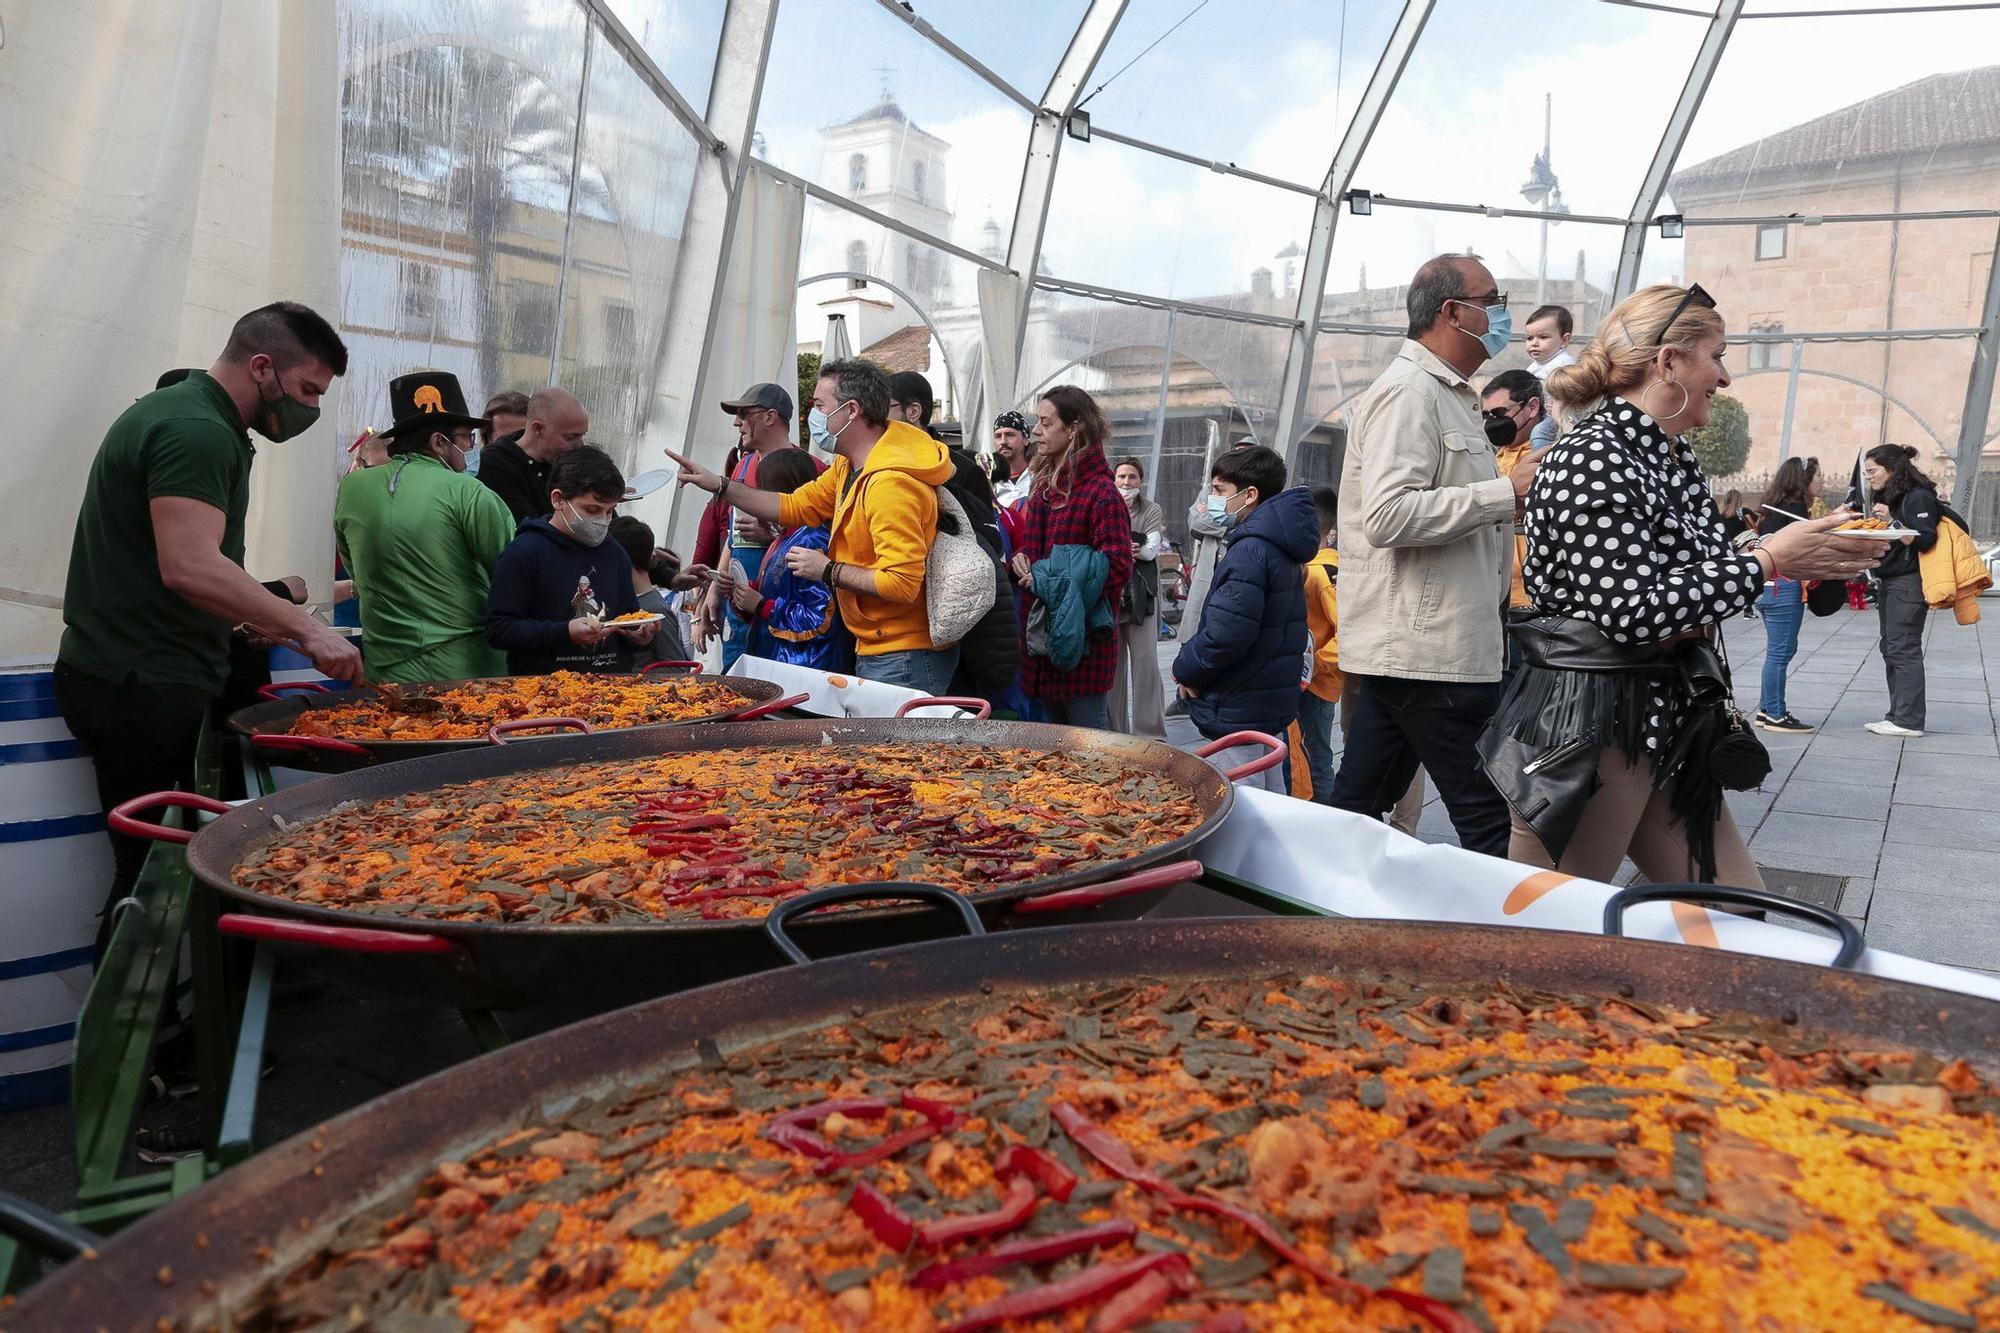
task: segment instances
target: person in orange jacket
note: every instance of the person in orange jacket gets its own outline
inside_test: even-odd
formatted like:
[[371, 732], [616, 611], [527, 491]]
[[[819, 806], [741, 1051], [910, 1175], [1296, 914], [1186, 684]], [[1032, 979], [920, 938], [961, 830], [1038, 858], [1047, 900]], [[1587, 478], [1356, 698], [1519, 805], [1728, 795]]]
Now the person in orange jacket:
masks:
[[1304, 567], [1309, 641], [1309, 650], [1302, 679], [1298, 726], [1310, 787], [1310, 798], [1322, 804], [1329, 804], [1336, 770], [1332, 742], [1335, 708], [1341, 698], [1344, 676], [1339, 666], [1337, 635], [1338, 616], [1337, 577], [1339, 558], [1335, 547], [1339, 497], [1333, 488], [1321, 486], [1312, 490], [1321, 536], [1321, 548]]
[[678, 481], [727, 499], [740, 511], [785, 527], [831, 525], [829, 551], [796, 547], [786, 554], [792, 574], [824, 582], [835, 592], [842, 620], [855, 637], [856, 675], [934, 695], [947, 693], [959, 657], [958, 644], [938, 649], [930, 640], [925, 584], [928, 553], [938, 531], [937, 489], [955, 474], [946, 448], [917, 427], [891, 418], [892, 394], [888, 375], [869, 361], [845, 360], [823, 365], [808, 414], [815, 446], [835, 453], [833, 463], [817, 480], [790, 495], [754, 490], [669, 451], [666, 456], [680, 468]]

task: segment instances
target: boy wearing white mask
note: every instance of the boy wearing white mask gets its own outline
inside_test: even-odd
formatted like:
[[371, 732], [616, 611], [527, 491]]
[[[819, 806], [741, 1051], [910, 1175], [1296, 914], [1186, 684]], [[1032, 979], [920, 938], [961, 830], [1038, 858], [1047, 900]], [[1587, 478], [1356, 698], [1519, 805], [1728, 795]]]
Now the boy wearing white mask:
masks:
[[550, 474], [551, 516], [526, 519], [495, 567], [487, 607], [487, 642], [506, 653], [509, 675], [542, 674], [558, 670], [617, 672], [631, 671], [636, 650], [652, 642], [659, 622], [612, 625], [617, 616], [639, 609], [624, 548], [606, 540], [615, 510], [626, 489], [625, 479], [607, 454], [591, 445], [577, 445], [557, 459]]

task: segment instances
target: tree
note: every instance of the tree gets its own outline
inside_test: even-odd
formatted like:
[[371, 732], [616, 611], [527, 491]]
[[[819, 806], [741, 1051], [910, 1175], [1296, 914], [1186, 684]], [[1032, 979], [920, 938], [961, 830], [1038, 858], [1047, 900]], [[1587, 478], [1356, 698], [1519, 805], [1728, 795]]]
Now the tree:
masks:
[[795, 399], [797, 428], [800, 447], [809, 449], [811, 442], [807, 421], [810, 402], [818, 381], [821, 358], [819, 353], [802, 352], [797, 355], [797, 395]]
[[1708, 425], [1688, 432], [1688, 440], [1705, 473], [1712, 479], [1734, 475], [1742, 469], [1747, 461], [1752, 441], [1749, 417], [1742, 403], [1729, 395], [1717, 393], [1710, 401], [1710, 421]]

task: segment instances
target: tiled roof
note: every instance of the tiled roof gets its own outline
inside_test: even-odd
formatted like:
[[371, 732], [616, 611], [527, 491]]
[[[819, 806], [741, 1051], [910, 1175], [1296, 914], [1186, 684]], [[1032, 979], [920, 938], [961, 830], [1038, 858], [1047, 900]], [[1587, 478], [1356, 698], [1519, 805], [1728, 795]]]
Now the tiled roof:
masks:
[[931, 339], [929, 326], [919, 323], [901, 329], [860, 350], [859, 357], [874, 363], [890, 374], [906, 371], [928, 372], [931, 367], [930, 351]]
[[1768, 136], [1677, 172], [1672, 179], [1673, 191], [1763, 174], [1787, 174], [1846, 163], [2000, 141], [2000, 64], [1929, 76]]

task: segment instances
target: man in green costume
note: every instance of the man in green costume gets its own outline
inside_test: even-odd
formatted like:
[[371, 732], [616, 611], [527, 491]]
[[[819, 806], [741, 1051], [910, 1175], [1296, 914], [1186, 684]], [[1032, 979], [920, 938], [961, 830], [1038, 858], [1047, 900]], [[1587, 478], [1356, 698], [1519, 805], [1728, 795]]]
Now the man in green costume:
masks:
[[340, 484], [333, 522], [338, 551], [356, 583], [369, 681], [411, 683], [504, 675], [505, 656], [485, 641], [485, 613], [491, 570], [515, 533], [515, 522], [505, 503], [464, 468], [477, 431], [490, 429], [491, 421], [470, 415], [456, 376], [442, 372], [417, 372], [391, 381], [390, 398], [395, 424], [385, 433], [390, 457], [385, 465], [353, 471]]

